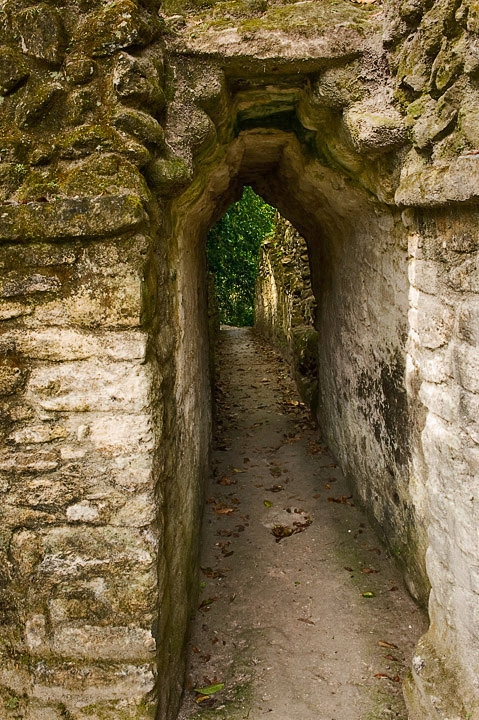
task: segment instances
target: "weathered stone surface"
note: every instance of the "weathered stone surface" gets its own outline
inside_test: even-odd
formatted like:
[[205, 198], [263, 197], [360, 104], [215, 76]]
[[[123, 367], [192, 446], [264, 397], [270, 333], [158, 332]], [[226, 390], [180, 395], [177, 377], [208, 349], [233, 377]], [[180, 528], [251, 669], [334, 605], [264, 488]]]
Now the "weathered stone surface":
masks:
[[316, 313], [316, 302], [311, 285], [308, 251], [305, 241], [286, 220], [277, 214], [274, 223], [274, 236], [265, 240], [260, 249], [259, 271], [255, 292], [255, 326], [258, 331], [273, 342], [281, 351], [292, 365], [296, 381], [302, 397], [316, 413], [318, 398], [318, 335], [314, 328], [314, 320]]
[[118, 0], [114, 2], [109, 2], [105, 5], [85, 18], [73, 38], [74, 44], [84, 47], [93, 57], [100, 57], [107, 56], [122, 48], [145, 45], [152, 41], [155, 27], [149, 26], [140, 13], [137, 5], [130, 0]]
[[479, 199], [479, 168], [478, 155], [464, 155], [449, 163], [443, 162], [429, 165], [419, 156], [411, 154], [409, 159], [402, 172], [400, 185], [396, 193], [396, 202], [401, 206], [413, 206], [426, 207], [443, 206], [450, 202], [466, 202], [477, 203]]
[[164, 93], [161, 87], [158, 66], [147, 60], [135, 57], [123, 52], [119, 54], [115, 64], [113, 75], [113, 88], [119, 99], [128, 103], [136, 105], [140, 108], [148, 107], [153, 113], [157, 113], [163, 109], [166, 101]]
[[367, 101], [369, 102], [353, 104], [346, 112], [345, 121], [352, 138], [353, 143], [357, 151], [361, 153], [372, 153], [379, 154], [390, 151], [405, 144], [408, 138], [407, 132], [402, 115], [391, 106], [381, 105], [377, 102]]
[[52, 292], [61, 287], [61, 282], [57, 276], [41, 275], [37, 273], [29, 276], [7, 277], [0, 287], [0, 297], [5, 298], [15, 297], [38, 293]]
[[22, 50], [27, 54], [45, 61], [53, 65], [59, 64], [62, 58], [64, 46], [64, 34], [61, 17], [57, 10], [46, 3], [39, 3], [19, 12], [14, 19], [20, 38]]
[[138, 140], [144, 144], [162, 147], [164, 144], [164, 131], [160, 124], [150, 115], [139, 110], [123, 108], [115, 113], [112, 122], [117, 129], [122, 130], [132, 135]]
[[68, 627], [55, 632], [53, 643], [53, 651], [61, 655], [99, 659], [117, 660], [121, 658], [125, 660], [149, 660], [156, 651], [155, 641], [150, 632], [141, 628], [127, 627], [107, 627], [86, 625], [80, 628]]
[[21, 83], [27, 79], [30, 73], [27, 65], [21, 55], [8, 47], [2, 47], [0, 50], [0, 94], [4, 95], [15, 90]]
[[145, 409], [148, 398], [149, 377], [145, 366], [132, 363], [100, 361], [94, 360], [40, 367], [32, 370], [28, 381], [27, 392], [33, 405], [43, 409], [64, 412], [116, 411], [120, 409], [125, 412], [139, 412]]
[[134, 229], [145, 222], [146, 214], [138, 197], [128, 195], [121, 195], [109, 197], [56, 199], [45, 203], [32, 202], [25, 205], [4, 205], [0, 207], [0, 241], [23, 242], [33, 240], [75, 238], [81, 237], [89, 239], [123, 232]]
[[66, 62], [65, 70], [68, 81], [74, 84], [82, 85], [91, 81], [95, 74], [96, 62], [86, 55], [77, 54], [79, 55], [70, 55]]
[[28, 84], [22, 98], [18, 104], [16, 110], [16, 120], [20, 128], [28, 128], [36, 124], [43, 119], [47, 112], [53, 108], [53, 107], [63, 95], [63, 88], [60, 83], [43, 78], [43, 82], [32, 81]]
[[140, 331], [102, 332], [93, 334], [71, 329], [49, 328], [29, 331], [19, 330], [5, 333], [0, 340], [0, 348], [11, 341], [20, 355], [37, 360], [49, 360], [55, 362], [61, 361], [82, 360], [93, 358], [98, 360], [104, 358], [115, 361], [136, 360], [145, 361], [147, 337], [146, 332]]
[[137, 194], [145, 204], [151, 199], [151, 194], [142, 175], [136, 166], [117, 154], [105, 152], [100, 154], [97, 149], [92, 155], [76, 163], [70, 172], [66, 173], [59, 184], [59, 188], [70, 197], [80, 196], [85, 197], [91, 196], [96, 197], [103, 194]]

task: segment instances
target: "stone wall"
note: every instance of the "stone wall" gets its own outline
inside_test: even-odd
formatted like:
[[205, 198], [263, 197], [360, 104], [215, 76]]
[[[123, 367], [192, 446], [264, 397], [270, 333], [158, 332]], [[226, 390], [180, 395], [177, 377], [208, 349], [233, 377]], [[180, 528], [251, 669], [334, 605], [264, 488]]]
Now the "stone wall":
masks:
[[155, 2], [98, 2], [34, 3], [11, 0], [0, 8], [1, 182], [0, 257], [3, 273], [0, 287], [2, 436], [1, 475], [1, 658], [2, 714], [36, 720], [152, 717], [159, 706], [164, 716], [174, 716], [182, 686], [185, 638], [191, 605], [201, 496], [193, 488], [204, 471], [208, 451], [188, 446], [175, 387], [177, 309], [173, 300], [175, 249], [168, 242], [165, 214], [147, 186], [144, 173], [164, 151], [164, 133], [160, 121], [164, 112], [162, 26]]
[[316, 304], [311, 285], [309, 257], [306, 242], [286, 219], [277, 213], [275, 216], [273, 233], [263, 241], [259, 253], [258, 277], [256, 282], [255, 293], [254, 325], [256, 330], [277, 346], [290, 363], [302, 398], [316, 413], [318, 398], [318, 335], [314, 327]]
[[[392, 217], [383, 216], [379, 229], [363, 208], [361, 219], [354, 228], [335, 227], [331, 235], [324, 233], [319, 247], [316, 237], [309, 241], [309, 252], [305, 241], [285, 219], [276, 220], [274, 237], [266, 239], [261, 249], [256, 304], [256, 327], [283, 352], [292, 365], [305, 401], [311, 404], [324, 433], [349, 479], [358, 499], [367, 510], [378, 531], [403, 569], [411, 593], [425, 604], [429, 588], [424, 568], [425, 537], [409, 491], [410, 425], [405, 380], [405, 347], [408, 300], [407, 253], [402, 224]], [[310, 254], [314, 270], [311, 286]]]
[[475, 0], [385, 2], [384, 7], [341, 0], [301, 3], [210, 2], [207, 8], [170, 0], [162, 13], [156, 0], [4, 0], [0, 9], [0, 258], [4, 270], [0, 286], [2, 415], [0, 577], [2, 713], [31, 720], [174, 718], [180, 696], [188, 615], [195, 600], [195, 569], [202, 480], [208, 461], [210, 399], [205, 233], [249, 183], [291, 221], [308, 243], [313, 290], [318, 304], [320, 407], [335, 452], [379, 526], [403, 559], [408, 586], [421, 597], [431, 582], [431, 629], [418, 650], [408, 690], [411, 719], [479, 717], [477, 678], [477, 518], [474, 512], [477, 442], [475, 431], [477, 224], [478, 7]]

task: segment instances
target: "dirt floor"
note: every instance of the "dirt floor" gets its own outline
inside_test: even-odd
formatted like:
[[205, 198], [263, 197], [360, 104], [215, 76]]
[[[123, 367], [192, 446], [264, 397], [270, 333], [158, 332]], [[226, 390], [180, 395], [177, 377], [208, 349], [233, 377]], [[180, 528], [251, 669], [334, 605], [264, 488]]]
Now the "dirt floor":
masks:
[[426, 628], [426, 618], [409, 597], [391, 559], [352, 500], [348, 486], [297, 395], [285, 362], [248, 329], [223, 329], [218, 356], [217, 425], [214, 473], [207, 494], [203, 531], [200, 585], [201, 595], [192, 635], [187, 689], [179, 720], [190, 718], [240, 720], [384, 720], [407, 717], [401, 690], [401, 679], [407, 671], [416, 641]]

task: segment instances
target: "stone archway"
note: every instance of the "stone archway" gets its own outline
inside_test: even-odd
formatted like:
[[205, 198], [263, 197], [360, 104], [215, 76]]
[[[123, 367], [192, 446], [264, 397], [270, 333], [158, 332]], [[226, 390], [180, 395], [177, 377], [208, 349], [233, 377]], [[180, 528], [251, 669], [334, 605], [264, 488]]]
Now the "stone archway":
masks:
[[[477, 265], [475, 156], [466, 96], [475, 97], [474, 35], [477, 23], [475, 3], [404, 3], [399, 14], [392, 2], [386, 15], [348, 2], [220, 9], [163, 17], [154, 2], [71, 0], [60, 5], [9, 0], [3, 9], [0, 84], [4, 138], [2, 153], [1, 259], [6, 274], [1, 287], [2, 349], [2, 601], [4, 646], [0, 678], [7, 708], [26, 718], [147, 717], [173, 718], [181, 689], [184, 641], [193, 587], [202, 480], [208, 461], [209, 421], [203, 242], [205, 232], [247, 182], [297, 226], [309, 243], [323, 341], [320, 360], [321, 410], [328, 419], [330, 443], [377, 525], [397, 553], [412, 593], [424, 600], [431, 582], [431, 628], [414, 661], [408, 692], [411, 717], [477, 715], [477, 560], [475, 511], [477, 358]], [[463, 108], [460, 137], [454, 136], [458, 105]], [[403, 118], [408, 107], [414, 148]], [[382, 42], [383, 29], [390, 59], [388, 68]], [[422, 83], [429, 71], [433, 86]]]

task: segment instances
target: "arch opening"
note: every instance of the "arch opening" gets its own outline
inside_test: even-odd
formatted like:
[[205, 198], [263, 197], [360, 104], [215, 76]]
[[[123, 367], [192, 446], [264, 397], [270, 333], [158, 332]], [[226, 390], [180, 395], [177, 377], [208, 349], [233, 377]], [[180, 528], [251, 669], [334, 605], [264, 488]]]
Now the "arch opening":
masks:
[[194, 509], [187, 525], [197, 530], [200, 511], [193, 497], [200, 484], [208, 454], [211, 398], [205, 247], [207, 232], [233, 201], [240, 197], [244, 185], [250, 185], [266, 202], [275, 207], [296, 227], [307, 242], [313, 291], [317, 301], [318, 363], [318, 385], [317, 418], [327, 441], [369, 517], [402, 566], [411, 594], [424, 601], [427, 583], [421, 561], [422, 528], [414, 516], [414, 507], [409, 492], [409, 432], [405, 374], [408, 299], [407, 256], [404, 226], [397, 208], [382, 202], [343, 173], [325, 166], [308, 154], [294, 133], [271, 129], [242, 130], [220, 158], [214, 158], [203, 176], [172, 204], [172, 224], [178, 327], [176, 395], [182, 445], [180, 476], [194, 466], [202, 468], [179, 502]]

